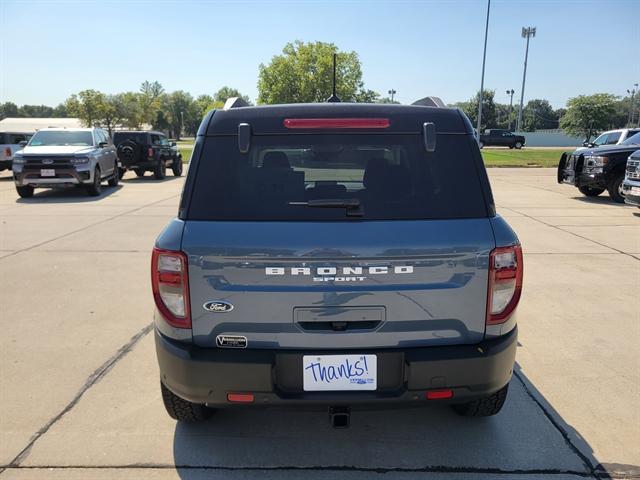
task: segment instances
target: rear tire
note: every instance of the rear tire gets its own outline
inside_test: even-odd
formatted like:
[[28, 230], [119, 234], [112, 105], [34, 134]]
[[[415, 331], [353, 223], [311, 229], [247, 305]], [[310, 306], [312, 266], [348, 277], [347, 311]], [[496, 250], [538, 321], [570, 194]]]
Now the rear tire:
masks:
[[455, 412], [462, 416], [471, 417], [483, 417], [492, 416], [498, 414], [502, 408], [506, 400], [508, 391], [508, 384], [503, 387], [503, 388], [488, 396], [469, 402], [462, 404], [457, 404], [451, 405]]
[[16, 186], [16, 188], [18, 195], [22, 198], [30, 198], [33, 196], [34, 192], [34, 187], [30, 186], [26, 185], [28, 186]]
[[173, 161], [172, 166], [172, 170], [173, 174], [175, 177], [179, 177], [182, 175], [183, 171], [183, 167], [182, 158], [180, 157], [176, 157]]
[[96, 167], [94, 174], [94, 180], [92, 184], [84, 186], [88, 195], [93, 196], [99, 196], [102, 191], [101, 180], [102, 182], [101, 175], [100, 167]]
[[163, 180], [166, 176], [166, 164], [164, 160], [160, 159], [159, 159], [155, 166], [154, 171], [154, 178], [158, 180]]
[[514, 147], [517, 149], [521, 149], [523, 145], [522, 144], [522, 143], [518, 141], [518, 142], [515, 143]]
[[200, 404], [196, 404], [183, 399], [179, 397], [172, 392], [160, 381], [163, 402], [166, 410], [170, 417], [180, 422], [189, 423], [195, 423], [204, 421], [211, 417], [215, 410]]
[[609, 182], [607, 186], [607, 190], [612, 200], [617, 203], [624, 203], [624, 195], [622, 190], [622, 186], [624, 179], [624, 172], [615, 175]]
[[599, 195], [604, 192], [605, 189], [595, 188], [583, 186], [579, 187], [579, 191], [584, 195], [588, 197], [595, 197]]

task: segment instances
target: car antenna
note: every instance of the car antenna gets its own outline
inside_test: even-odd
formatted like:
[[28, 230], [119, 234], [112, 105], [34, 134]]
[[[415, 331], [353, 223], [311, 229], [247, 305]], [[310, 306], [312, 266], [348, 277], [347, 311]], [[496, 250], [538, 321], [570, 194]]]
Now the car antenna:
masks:
[[337, 55], [335, 52], [333, 55], [333, 90], [332, 94], [327, 100], [327, 102], [332, 103], [336, 103], [341, 102], [341, 101], [337, 95], [336, 90], [336, 69]]

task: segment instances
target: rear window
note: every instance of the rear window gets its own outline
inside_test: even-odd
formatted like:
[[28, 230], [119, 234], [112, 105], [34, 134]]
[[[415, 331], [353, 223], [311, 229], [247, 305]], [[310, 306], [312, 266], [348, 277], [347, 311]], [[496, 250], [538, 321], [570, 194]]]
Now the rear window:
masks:
[[142, 132], [142, 133], [117, 132], [114, 132], [113, 137], [113, 142], [115, 146], [118, 146], [127, 140], [131, 140], [140, 145], [146, 145], [147, 141], [147, 134]]
[[422, 136], [397, 134], [377, 135], [362, 134], [356, 135], [304, 135], [252, 136], [250, 151], [246, 154], [239, 153], [237, 136], [207, 137], [198, 165], [187, 218], [194, 220], [256, 220], [260, 221], [371, 220], [466, 218], [486, 217], [487, 213], [468, 138], [458, 135], [438, 135], [436, 153], [426, 153]]

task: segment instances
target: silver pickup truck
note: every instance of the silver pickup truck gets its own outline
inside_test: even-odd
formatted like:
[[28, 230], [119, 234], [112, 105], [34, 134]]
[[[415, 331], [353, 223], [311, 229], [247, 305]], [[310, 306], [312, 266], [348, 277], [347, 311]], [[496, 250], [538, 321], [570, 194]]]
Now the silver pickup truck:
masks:
[[119, 182], [119, 176], [117, 152], [107, 133], [100, 128], [86, 128], [84, 129], [44, 129], [37, 131], [22, 150], [14, 154], [13, 163], [13, 171], [16, 188], [20, 197], [27, 198], [33, 196], [34, 188], [54, 188], [80, 185], [84, 187], [89, 195], [96, 196], [100, 195], [102, 181], [108, 181], [109, 186], [116, 187]]

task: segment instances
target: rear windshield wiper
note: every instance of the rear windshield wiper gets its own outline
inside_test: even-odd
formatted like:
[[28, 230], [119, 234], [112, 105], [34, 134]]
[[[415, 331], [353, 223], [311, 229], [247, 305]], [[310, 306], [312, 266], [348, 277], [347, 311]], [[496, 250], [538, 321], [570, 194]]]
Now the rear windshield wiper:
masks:
[[363, 216], [364, 212], [361, 206], [360, 200], [355, 198], [350, 199], [315, 199], [307, 201], [297, 201], [289, 202], [289, 205], [302, 205], [315, 208], [346, 208], [347, 216]]

